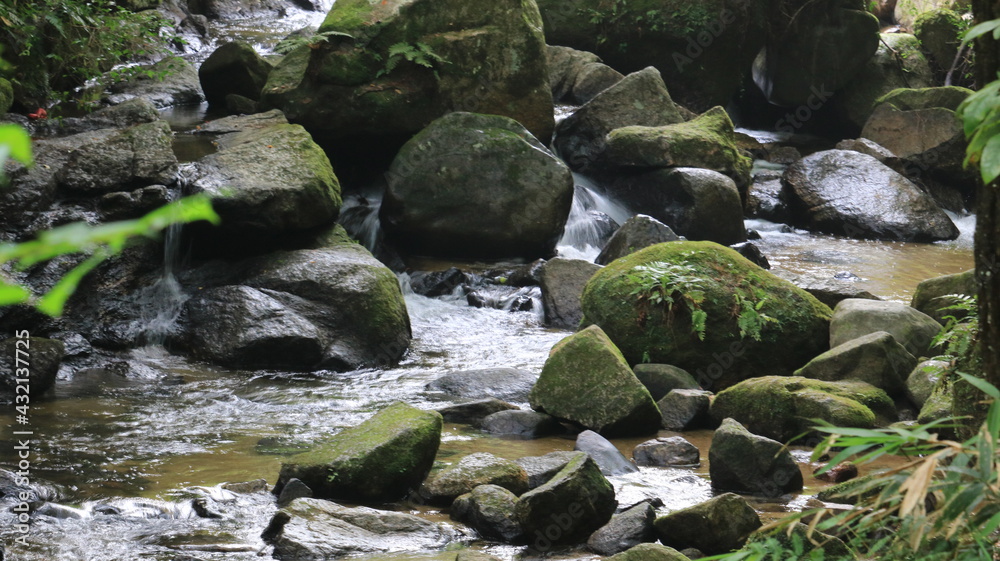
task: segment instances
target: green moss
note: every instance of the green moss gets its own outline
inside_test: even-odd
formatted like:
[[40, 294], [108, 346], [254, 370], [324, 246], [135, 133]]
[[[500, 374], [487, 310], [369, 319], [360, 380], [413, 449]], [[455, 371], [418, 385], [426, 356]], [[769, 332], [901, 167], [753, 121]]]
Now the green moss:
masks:
[[607, 558], [608, 561], [689, 561], [689, 558], [676, 550], [667, 546], [655, 543], [642, 543], [622, 552]]
[[[639, 364], [645, 357], [649, 362], [671, 364], [690, 371], [705, 387], [722, 389], [748, 377], [791, 372], [828, 348], [828, 323], [833, 312], [808, 293], [762, 269], [730, 249], [711, 242], [670, 242], [649, 247], [615, 261], [596, 273], [587, 284], [582, 297], [583, 325], [598, 324], [616, 344], [630, 364]], [[699, 277], [705, 300], [699, 306], [706, 313], [704, 341], [693, 333], [690, 310], [683, 306], [675, 306], [672, 312], [664, 306], [641, 301], [635, 293], [639, 286], [634, 279], [634, 268], [654, 262], [684, 265]], [[760, 312], [778, 321], [764, 326], [760, 332], [760, 340], [741, 338], [736, 297], [737, 292], [747, 295], [759, 295]]]
[[915, 89], [907, 88], [894, 89], [877, 100], [876, 105], [886, 103], [901, 111], [915, 110], [941, 107], [955, 111], [960, 104], [973, 92], [969, 89], [956, 86], [946, 86], [942, 87], [922, 88]]

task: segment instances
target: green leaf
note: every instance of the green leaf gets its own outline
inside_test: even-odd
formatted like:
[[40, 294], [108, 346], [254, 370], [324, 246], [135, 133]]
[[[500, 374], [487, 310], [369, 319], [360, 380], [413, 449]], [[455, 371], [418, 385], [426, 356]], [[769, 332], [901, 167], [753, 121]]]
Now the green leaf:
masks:
[[965, 381], [979, 389], [988, 396], [994, 399], [1000, 399], [1000, 390], [988, 382], [982, 379], [960, 372], [956, 373], [965, 380]]
[[991, 136], [983, 149], [980, 159], [980, 171], [984, 183], [989, 184], [1000, 176], [1000, 135], [995, 134]]
[[31, 296], [30, 292], [21, 286], [13, 285], [0, 281], [0, 306], [7, 306], [27, 302]]
[[3, 173], [3, 166], [8, 158], [16, 160], [26, 166], [29, 166], [33, 164], [31, 145], [31, 139], [26, 130], [17, 125], [4, 125], [0, 127], [0, 177]]
[[1000, 20], [991, 20], [979, 24], [969, 29], [965, 34], [962, 41], [963, 45], [981, 36], [993, 32], [995, 36], [997, 32], [1000, 31]]

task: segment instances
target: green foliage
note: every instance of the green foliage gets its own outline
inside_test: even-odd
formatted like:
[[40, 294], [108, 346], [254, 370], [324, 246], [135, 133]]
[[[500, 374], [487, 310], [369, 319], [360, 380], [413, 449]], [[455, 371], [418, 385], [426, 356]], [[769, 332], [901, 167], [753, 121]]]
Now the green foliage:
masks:
[[438, 76], [437, 69], [440, 65], [446, 64], [447, 61], [434, 52], [430, 46], [422, 42], [410, 43], [401, 42], [390, 46], [385, 61], [384, 67], [375, 76], [380, 77], [391, 73], [401, 62], [406, 61], [433, 70], [436, 78]]
[[[965, 136], [969, 143], [966, 150], [965, 164], [978, 166], [983, 182], [988, 184], [1000, 177], [1000, 122], [1000, 80], [995, 80], [968, 97], [956, 110], [962, 122]], [[1000, 19], [981, 23], [971, 28], [966, 34], [963, 40], [963, 46], [978, 37], [991, 33], [995, 39], [1000, 39]]]
[[351, 35], [346, 33], [335, 31], [328, 31], [326, 32], [318, 33], [307, 36], [296, 37], [280, 42], [274, 49], [277, 54], [285, 55], [302, 46], [307, 45], [312, 49], [316, 49], [323, 43], [329, 42], [331, 38], [340, 38], [354, 40], [355, 38]]
[[737, 561], [786, 561], [790, 560], [803, 561], [823, 561], [826, 557], [823, 549], [809, 546], [798, 534], [792, 534], [786, 542], [773, 537], [758, 541], [752, 541], [743, 549], [734, 553], [702, 558], [702, 561], [716, 560]]
[[944, 351], [942, 355], [936, 358], [946, 360], [954, 360], [966, 357], [972, 352], [979, 326], [978, 307], [978, 297], [958, 294], [954, 294], [941, 297], [955, 302], [940, 311], [953, 311], [962, 313], [943, 316], [947, 321], [942, 331], [934, 338], [932, 348], [940, 348]]
[[[133, 13], [119, 7], [111, 0], [9, 0], [0, 3], [0, 43], [4, 46], [15, 67], [9, 78], [31, 95], [52, 98], [66, 98], [68, 93], [89, 81], [100, 77], [118, 64], [166, 51], [166, 39], [160, 37], [160, 29], [169, 24], [154, 12]], [[134, 70], [124, 69], [117, 74], [127, 74]]]
[[754, 298], [748, 297], [743, 290], [738, 289], [735, 293], [737, 320], [741, 338], [749, 337], [757, 341], [761, 341], [761, 333], [767, 324], [780, 324], [779, 320], [764, 313], [762, 309], [768, 298], [759, 290], [755, 290]]
[[0, 127], [0, 181], [4, 176], [4, 166], [8, 159], [13, 159], [27, 166], [32, 165], [31, 139], [27, 132], [19, 126], [15, 125], [4, 125]]
[[629, 296], [636, 296], [640, 304], [659, 305], [666, 306], [668, 313], [668, 322], [672, 320], [676, 305], [682, 304], [687, 308], [691, 316], [692, 330], [700, 340], [704, 340], [706, 327], [707, 313], [699, 307], [705, 301], [705, 291], [702, 284], [703, 280], [698, 276], [695, 268], [689, 265], [681, 265], [658, 261], [636, 267], [626, 277], [637, 286]]

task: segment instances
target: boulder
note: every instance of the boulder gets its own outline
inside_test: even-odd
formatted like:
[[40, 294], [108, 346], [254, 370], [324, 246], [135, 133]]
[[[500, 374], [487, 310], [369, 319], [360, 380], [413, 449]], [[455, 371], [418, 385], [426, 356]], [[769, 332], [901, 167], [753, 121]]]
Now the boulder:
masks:
[[587, 455], [581, 452], [574, 457], [548, 482], [522, 495], [515, 506], [515, 518], [523, 529], [528, 542], [542, 552], [553, 545], [570, 545], [582, 542], [610, 519], [615, 510], [617, 503], [613, 486], [601, 473], [595, 462]]
[[103, 107], [81, 117], [68, 117], [57, 119], [34, 121], [33, 126], [33, 136], [40, 137], [63, 136], [104, 129], [124, 129], [135, 125], [154, 122], [160, 120], [160, 114], [156, 107], [148, 100], [141, 98], [134, 98], [117, 105]]
[[716, 171], [730, 177], [741, 190], [749, 184], [752, 165], [751, 159], [743, 155], [736, 145], [733, 125], [727, 113], [720, 107], [715, 107], [694, 119], [683, 123], [657, 127], [643, 126], [625, 126], [611, 131], [607, 137], [607, 148], [601, 161], [602, 166], [617, 169], [686, 167], [702, 168]]
[[836, 5], [826, 3], [778, 5], [785, 10], [771, 22], [772, 29], [765, 50], [755, 59], [753, 79], [771, 104], [788, 107], [821, 105], [838, 90], [849, 84], [875, 53], [879, 44], [879, 23], [876, 17], [866, 12], [861, 2], [846, 2]]
[[523, 370], [504, 367], [449, 372], [427, 384], [426, 390], [438, 391], [454, 396], [464, 398], [481, 398], [485, 396], [513, 402], [527, 402], [529, 393], [537, 378], [536, 374]]
[[811, 294], [832, 309], [842, 301], [850, 298], [876, 300], [882, 299], [869, 292], [857, 281], [856, 277], [841, 279], [836, 276], [828, 277], [818, 277], [803, 275], [786, 275], [782, 277]]
[[266, 83], [273, 66], [259, 55], [253, 47], [244, 43], [233, 41], [222, 44], [203, 62], [198, 71], [199, 79], [207, 101], [212, 106], [226, 106], [226, 95], [235, 94], [254, 101], [259, 100], [261, 92]]
[[529, 488], [534, 489], [546, 483], [550, 480], [566, 466], [570, 461], [578, 457], [578, 453], [571, 451], [556, 451], [540, 456], [530, 456], [517, 459], [514, 462], [523, 467], [528, 474], [529, 482]]
[[675, 389], [666, 394], [657, 404], [661, 412], [661, 427], [668, 430], [679, 431], [692, 430], [702, 428], [711, 428], [714, 424], [709, 412], [712, 396], [711, 392], [698, 389]]
[[891, 396], [901, 396], [905, 390], [907, 377], [918, 362], [892, 335], [884, 331], [877, 331], [843, 343], [820, 355], [795, 372], [795, 376], [827, 381], [856, 380], [868, 383], [881, 389]]
[[622, 475], [639, 471], [636, 465], [627, 458], [609, 441], [595, 432], [587, 430], [578, 434], [574, 447], [574, 451], [580, 451], [585, 453], [595, 461], [603, 474], [607, 476]]
[[289, 124], [283, 113], [278, 110], [270, 110], [270, 111], [248, 115], [236, 115], [223, 117], [204, 123], [191, 133], [198, 134], [221, 135], [269, 128], [275, 125], [285, 125]]
[[89, 141], [70, 152], [64, 165], [55, 172], [55, 178], [59, 185], [77, 195], [92, 196], [155, 184], [174, 183], [178, 170], [178, 162], [172, 150], [172, 132], [164, 120], [134, 126], [124, 130], [106, 129], [82, 135]]
[[329, 501], [310, 498], [298, 498], [276, 513], [262, 534], [263, 541], [274, 546], [273, 557], [279, 560], [319, 561], [352, 554], [397, 551], [419, 551], [441, 548], [451, 540], [451, 533], [444, 527], [410, 514], [377, 510], [365, 507], [348, 508]]
[[[286, 484], [277, 498], [277, 503], [279, 508], [283, 508], [287, 506], [296, 499], [301, 498], [312, 498], [313, 494], [312, 490], [300, 480], [296, 478], [292, 478]], [[266, 481], [265, 486], [266, 489]]]
[[106, 221], [121, 220], [138, 218], [156, 209], [169, 203], [171, 194], [165, 185], [152, 185], [129, 191], [119, 191], [105, 194], [98, 201], [98, 207], [101, 212], [102, 218]]
[[838, 150], [848, 150], [857, 152], [871, 156], [884, 163], [889, 160], [895, 157], [893, 153], [879, 144], [867, 138], [859, 138], [855, 139], [846, 139], [839, 142], [834, 146]]
[[693, 241], [706, 240], [728, 245], [746, 241], [746, 230], [743, 219], [743, 206], [738, 189], [732, 179], [721, 173], [707, 169], [681, 167], [668, 169], [661, 169], [617, 179], [608, 189], [615, 199], [624, 203], [635, 212], [642, 212], [665, 224], [679, 235]]
[[457, 462], [429, 476], [424, 482], [419, 491], [420, 497], [432, 504], [449, 505], [459, 496], [469, 492], [481, 485], [495, 485], [508, 490], [516, 495], [520, 495], [528, 490], [528, 476], [524, 469], [512, 461], [503, 459], [489, 453], [483, 452], [467, 455]]
[[957, 227], [932, 198], [903, 176], [872, 157], [855, 152], [840, 150], [829, 150], [816, 153], [801, 160], [787, 169], [783, 177], [786, 196], [790, 207], [793, 224], [809, 230], [862, 239], [926, 242], [956, 239], [959, 234]]
[[620, 561], [689, 561], [690, 558], [670, 547], [655, 543], [643, 543], [633, 547], [626, 551], [619, 553], [608, 558], [609, 560]]
[[839, 303], [834, 310], [830, 326], [830, 346], [835, 347], [856, 338], [880, 331], [888, 332], [913, 356], [919, 358], [927, 355], [934, 337], [940, 332], [942, 326], [932, 318], [907, 305], [895, 302], [876, 301], [863, 299], [847, 299]]
[[592, 326], [563, 340], [554, 347], [529, 397], [532, 408], [580, 425], [605, 435], [648, 434], [658, 430], [660, 414], [648, 391], [635, 377], [618, 348], [598, 326]]
[[701, 389], [696, 380], [687, 371], [671, 365], [665, 364], [642, 363], [634, 366], [633, 371], [637, 378], [649, 391], [654, 400], [658, 401], [668, 394], [673, 389]]
[[710, 555], [725, 553], [738, 548], [744, 544], [751, 533], [762, 526], [759, 517], [746, 500], [733, 493], [725, 493], [705, 502], [658, 517], [655, 521], [655, 527], [661, 542], [668, 546], [681, 549], [693, 547]]
[[643, 0], [620, 5], [613, 12], [599, 0], [541, 0], [538, 4], [542, 14], [547, 43], [595, 51], [608, 65], [623, 72], [634, 72], [651, 65], [659, 69], [675, 98], [684, 105], [699, 110], [726, 103], [739, 91], [756, 55], [764, 44], [768, 25], [768, 8], [766, 4], [741, 2], [737, 0], [714, 0], [693, 6], [679, 0]]
[[845, 427], [872, 428], [887, 425], [897, 419], [893, 402], [885, 392], [866, 383], [854, 381], [827, 382], [791, 376], [765, 376], [744, 381], [719, 393], [712, 403], [710, 414], [717, 420], [733, 418], [753, 433], [782, 442], [786, 442], [811, 430], [815, 423], [813, 419], [822, 419], [836, 426]]
[[493, 398], [488, 398], [445, 406], [437, 409], [442, 415], [445, 422], [452, 423], [478, 425], [489, 415], [502, 411], [518, 410], [518, 406]]
[[501, 540], [509, 543], [519, 541], [523, 531], [514, 516], [515, 506], [519, 497], [507, 489], [496, 485], [485, 484], [475, 487], [470, 493], [464, 494], [455, 499], [450, 510], [450, 517], [469, 526], [478, 532], [483, 538]]
[[800, 492], [803, 488], [803, 475], [788, 449], [781, 443], [771, 439], [753, 434], [737, 421], [727, 417], [713, 436], [709, 454], [710, 475], [713, 489], [717, 489], [758, 496], [775, 497], [788, 493]]
[[606, 137], [612, 130], [627, 126], [639, 125], [654, 127], [681, 123], [685, 120], [673, 103], [658, 70], [649, 67], [640, 71], [630, 74], [616, 84], [603, 91], [557, 125], [553, 146], [556, 152], [567, 162], [574, 171], [588, 171], [606, 150]]
[[687, 467], [700, 465], [700, 453], [698, 448], [681, 436], [672, 437], [661, 437], [641, 443], [633, 450], [633, 457], [636, 463], [641, 466], [673, 467], [678, 466]]
[[507, 116], [521, 123], [538, 138], [548, 141], [554, 127], [553, 106], [546, 64], [542, 22], [535, 4], [509, 0], [469, 8], [468, 4], [452, 0], [388, 0], [385, 4], [354, 0], [336, 3], [317, 31], [327, 40], [296, 47], [274, 68], [263, 91], [263, 108], [281, 108], [291, 120], [334, 139], [354, 137], [409, 137], [450, 111], [466, 111]]
[[344, 430], [319, 443], [313, 450], [293, 456], [283, 463], [274, 491], [278, 495], [290, 479], [298, 478], [312, 489], [316, 497], [357, 501], [391, 501], [403, 497], [408, 491], [417, 487], [429, 472], [439, 446], [443, 421], [440, 414], [417, 409], [398, 402], [382, 410], [361, 424]]
[[553, 101], [558, 102], [563, 101], [575, 104], [584, 104], [590, 101], [599, 93], [621, 81], [624, 77], [621, 73], [602, 63], [600, 58], [593, 53], [560, 46], [547, 45], [546, 51]]
[[940, 381], [943, 374], [947, 372], [951, 366], [948, 362], [937, 360], [928, 360], [922, 362], [915, 367], [906, 380], [906, 394], [910, 401], [919, 408], [922, 408], [929, 399]]
[[838, 108], [855, 130], [860, 131], [865, 125], [874, 110], [880, 98], [896, 88], [926, 88], [934, 85], [934, 77], [927, 60], [922, 52], [920, 42], [912, 35], [901, 33], [882, 34], [875, 54], [837, 95], [834, 99]]
[[962, 310], [948, 310], [944, 309], [956, 304], [956, 299], [947, 297], [951, 295], [970, 296], [977, 296], [979, 288], [974, 268], [965, 272], [928, 279], [923, 281], [918, 284], [912, 298], [910, 306], [918, 311], [931, 317], [943, 325], [947, 323], [946, 316], [950, 316], [960, 319], [966, 315]]
[[626, 221], [614, 234], [605, 245], [595, 261], [599, 265], [606, 265], [617, 259], [656, 244], [681, 240], [671, 228], [656, 219], [644, 214], [637, 214]]
[[917, 418], [918, 424], [926, 424], [931, 422], [953, 417], [955, 413], [954, 401], [955, 397], [951, 384], [942, 376], [920, 409]]
[[897, 0], [893, 14], [897, 22], [905, 28], [910, 29], [914, 28], [916, 20], [923, 14], [938, 9], [961, 10], [968, 7], [970, 3], [968, 0]]
[[[782, 171], [768, 169], [754, 172], [752, 182], [749, 186], [747, 192], [746, 213], [749, 218], [760, 218], [778, 223], [784, 223], [789, 221], [788, 207], [783, 194], [783, 187], [781, 181]], [[784, 166], [779, 169], [783, 170]]]
[[170, 56], [152, 64], [139, 66], [142, 71], [135, 73], [130, 79], [110, 83], [106, 88], [104, 101], [112, 105], [120, 104], [135, 98], [144, 98], [159, 109], [173, 106], [198, 105], [205, 99], [199, 83], [198, 73], [194, 66], [182, 58], [174, 56]]
[[961, 39], [968, 24], [964, 21], [959, 13], [953, 10], [945, 8], [939, 8], [925, 12], [917, 17], [913, 25], [913, 32], [923, 48], [928, 54], [929, 61], [939, 77], [946, 77], [954, 62], [961, 44]]
[[6, 338], [0, 342], [0, 403], [9, 403], [17, 405], [26, 404], [18, 400], [17, 395], [28, 395], [33, 403], [55, 385], [56, 377], [65, 352], [64, 341], [35, 337], [19, 337]]
[[191, 188], [194, 193], [205, 192], [214, 198], [213, 205], [221, 219], [222, 227], [230, 232], [255, 234], [259, 236], [271, 236], [278, 233], [332, 225], [338, 216], [342, 202], [339, 182], [327, 157], [305, 129], [298, 125], [276, 125], [221, 136], [217, 141], [218, 151], [199, 160], [193, 173]]
[[560, 434], [566, 430], [554, 416], [534, 411], [514, 410], [493, 413], [484, 418], [480, 424], [480, 428], [487, 433], [499, 436], [510, 436], [531, 439]]
[[580, 303], [583, 289], [587, 282], [601, 266], [584, 260], [576, 259], [554, 258], [543, 264], [540, 270], [540, 284], [546, 321], [549, 326], [575, 329], [582, 318]]
[[405, 144], [389, 168], [387, 189], [380, 211], [380, 219], [389, 240], [406, 251], [430, 255], [485, 258], [516, 257], [534, 258], [551, 256], [565, 224], [573, 195], [573, 180], [569, 169], [518, 123], [508, 118], [459, 112], [449, 114], [435, 121]]
[[[594, 275], [585, 289], [582, 301], [585, 324], [598, 324], [618, 346], [629, 363], [654, 362], [667, 363], [688, 370], [705, 389], [718, 390], [750, 377], [781, 372], [789, 373], [828, 348], [828, 322], [832, 311], [809, 294], [753, 264], [732, 250], [710, 242], [672, 242], [649, 247], [615, 261]], [[657, 293], [677, 299], [672, 307], [654, 299]], [[664, 294], [651, 287], [664, 281], [669, 292]], [[699, 329], [699, 313], [704, 322], [704, 330]]]
[[609, 522], [594, 532], [587, 541], [587, 548], [591, 551], [606, 556], [613, 555], [623, 552], [640, 544], [655, 541], [655, 531], [653, 525], [656, 515], [654, 507], [648, 502], [642, 502], [629, 509], [614, 515]]

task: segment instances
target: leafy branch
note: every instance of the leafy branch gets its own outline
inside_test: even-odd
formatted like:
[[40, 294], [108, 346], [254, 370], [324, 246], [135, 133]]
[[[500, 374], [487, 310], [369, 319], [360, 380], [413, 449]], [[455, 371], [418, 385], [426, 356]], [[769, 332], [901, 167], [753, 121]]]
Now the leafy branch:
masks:
[[384, 67], [375, 76], [380, 77], [391, 73], [401, 62], [406, 61], [433, 70], [436, 78], [438, 76], [437, 70], [440, 65], [447, 64], [446, 60], [433, 51], [430, 46], [422, 42], [410, 43], [400, 42], [389, 47]]
[[703, 279], [699, 277], [695, 268], [689, 265], [680, 265], [663, 262], [654, 262], [635, 267], [626, 277], [636, 286], [629, 296], [636, 296], [640, 303], [665, 306], [667, 310], [668, 323], [672, 322], [675, 305], [682, 304], [689, 310], [691, 317], [691, 330], [701, 340], [705, 340], [707, 313], [700, 308], [705, 299], [705, 291], [703, 285]]

